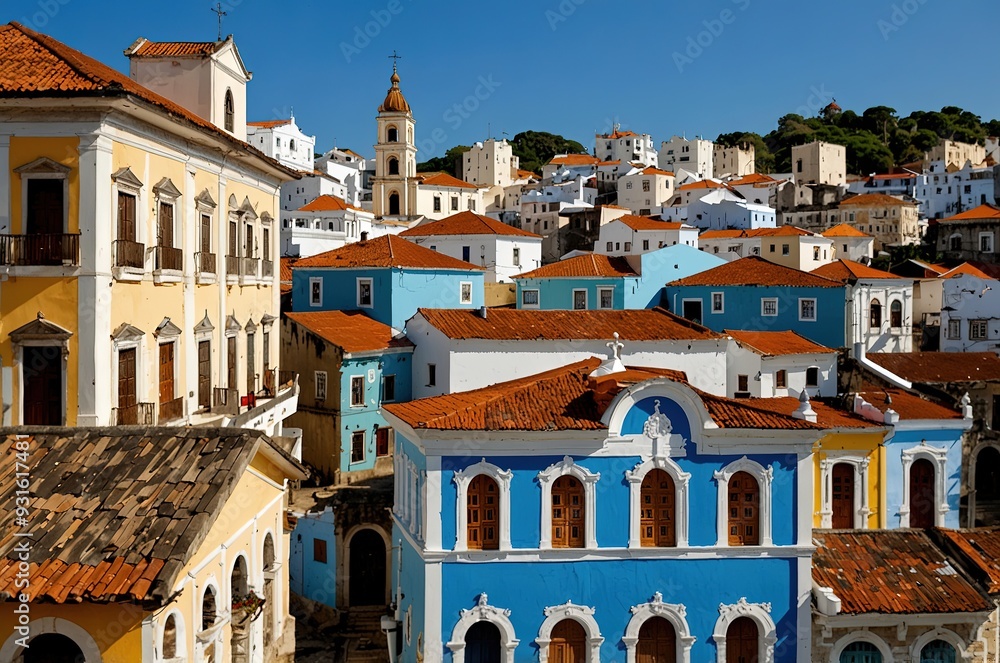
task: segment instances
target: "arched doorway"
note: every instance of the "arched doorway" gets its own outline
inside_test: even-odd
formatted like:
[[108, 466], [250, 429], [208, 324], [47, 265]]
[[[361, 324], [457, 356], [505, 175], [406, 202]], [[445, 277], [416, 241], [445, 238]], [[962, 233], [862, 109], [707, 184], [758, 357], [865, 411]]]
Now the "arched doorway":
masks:
[[466, 652], [465, 659], [466, 663], [501, 663], [501, 634], [496, 625], [487, 621], [480, 621], [475, 624], [467, 631], [465, 639], [466, 643]]
[[955, 663], [956, 659], [956, 653], [954, 647], [950, 644], [942, 640], [934, 640], [922, 648], [920, 655], [920, 663]]
[[726, 637], [726, 657], [727, 663], [758, 663], [758, 641], [759, 633], [756, 623], [748, 617], [740, 617], [730, 624]]
[[636, 649], [636, 663], [675, 663], [677, 646], [675, 629], [667, 620], [661, 617], [653, 617], [644, 622], [639, 632], [639, 637]]
[[400, 215], [400, 197], [398, 193], [394, 192], [389, 195], [388, 199], [389, 205], [389, 215], [396, 216]]
[[842, 652], [839, 659], [840, 663], [882, 663], [883, 659], [880, 651], [874, 644], [867, 642], [860, 641], [849, 644]]
[[934, 494], [935, 472], [933, 464], [925, 458], [920, 458], [911, 464], [909, 493], [910, 503], [910, 527], [917, 528], [928, 528], [934, 526]]
[[274, 591], [274, 573], [275, 553], [273, 539], [269, 532], [265, 538], [263, 546], [262, 556], [264, 575], [264, 600], [265, 598], [263, 621], [263, 640], [265, 648], [269, 647], [273, 639], [274, 622], [275, 618]]
[[27, 648], [23, 652], [20, 658], [14, 659], [20, 663], [85, 663], [86, 659], [80, 647], [70, 638], [64, 635], [56, 633], [46, 633], [37, 636], [30, 641]]
[[975, 526], [987, 526], [996, 524], [1000, 517], [1000, 450], [992, 446], [986, 446], [980, 450], [975, 459], [976, 465], [974, 481], [975, 497]]
[[855, 484], [854, 466], [848, 463], [838, 463], [833, 466], [832, 473], [831, 499], [832, 517], [832, 527], [836, 529], [847, 529], [855, 527], [854, 510], [855, 496], [854, 492]]
[[549, 663], [584, 663], [587, 659], [586, 649], [587, 645], [586, 633], [582, 625], [573, 619], [563, 619], [553, 628], [549, 645], [548, 658]]
[[386, 547], [382, 536], [375, 530], [366, 528], [356, 532], [350, 540], [349, 549], [349, 602], [351, 606], [386, 605]]

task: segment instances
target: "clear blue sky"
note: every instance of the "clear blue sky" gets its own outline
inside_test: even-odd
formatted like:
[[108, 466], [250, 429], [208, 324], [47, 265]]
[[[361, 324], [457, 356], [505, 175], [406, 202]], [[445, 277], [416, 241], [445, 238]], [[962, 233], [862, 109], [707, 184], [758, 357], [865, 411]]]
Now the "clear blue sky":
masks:
[[[249, 90], [250, 120], [284, 118], [292, 107], [300, 128], [317, 136], [317, 152], [336, 144], [373, 156], [376, 110], [389, 84], [392, 50], [398, 50], [402, 87], [417, 120], [418, 160], [442, 154], [450, 146], [485, 139], [489, 126], [496, 137], [531, 129], [562, 134], [592, 148], [594, 131], [607, 131], [615, 121], [627, 129], [652, 134], [657, 143], [675, 133], [714, 139], [720, 132], [743, 130], [768, 133], [779, 116], [793, 111], [809, 115], [834, 96], [842, 107], [860, 112], [871, 105], [891, 105], [902, 115], [954, 104], [988, 119], [1000, 116], [1000, 96], [991, 36], [1000, 22], [1000, 4], [994, 0], [704, 0], [700, 1], [506, 0], [498, 2], [392, 0], [354, 1], [228, 0], [223, 32], [234, 34], [246, 64], [254, 74]], [[138, 35], [154, 40], [198, 41], [215, 39], [217, 27], [212, 0], [117, 3], [115, 11], [90, 0], [6, 0], [6, 20], [19, 20], [123, 71], [128, 71], [123, 51]]]

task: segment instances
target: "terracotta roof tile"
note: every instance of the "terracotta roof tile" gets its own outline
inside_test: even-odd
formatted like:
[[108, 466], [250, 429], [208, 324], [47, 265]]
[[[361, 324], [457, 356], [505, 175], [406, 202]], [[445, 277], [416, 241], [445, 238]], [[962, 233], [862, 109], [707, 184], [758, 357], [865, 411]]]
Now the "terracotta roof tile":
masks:
[[960, 382], [995, 381], [1000, 379], [1000, 357], [992, 352], [913, 352], [911, 353], [871, 353], [866, 355], [868, 360], [911, 382], [929, 384]]
[[397, 348], [413, 347], [412, 343], [404, 337], [400, 337], [392, 328], [369, 317], [360, 311], [319, 311], [315, 312], [289, 312], [284, 314], [290, 319], [324, 340], [329, 342], [348, 353], [364, 352]]
[[867, 194], [861, 194], [842, 200], [839, 204], [839, 206], [877, 207], [908, 206], [916, 207], [917, 203], [903, 200], [894, 196], [878, 193], [871, 193]]
[[291, 124], [292, 119], [280, 119], [278, 120], [247, 122], [248, 127], [249, 126], [268, 129], [269, 128], [274, 128]]
[[613, 257], [600, 254], [589, 254], [561, 260], [512, 277], [516, 279], [535, 278], [577, 278], [600, 277], [635, 277], [639, 274], [632, 268], [624, 257]]
[[943, 538], [958, 554], [964, 563], [983, 584], [989, 593], [994, 595], [1000, 593], [1000, 527], [963, 529], [955, 530], [938, 528], [933, 532]]
[[846, 223], [842, 223], [828, 229], [821, 234], [825, 237], [831, 238], [838, 237], [873, 237]]
[[723, 335], [673, 314], [661, 308], [625, 310], [544, 310], [500, 308], [488, 309], [485, 320], [478, 311], [455, 309], [421, 309], [417, 311], [434, 327], [451, 339], [477, 339], [522, 341], [545, 340], [609, 340], [618, 332], [623, 341], [698, 340], [722, 339]]
[[429, 186], [458, 188], [477, 189], [477, 186], [459, 179], [447, 173], [440, 172], [438, 173], [418, 173], [417, 176], [420, 185]]
[[[834, 399], [811, 398], [810, 404], [817, 416], [816, 426], [826, 429], [845, 428], [851, 429], [872, 428], [884, 428], [884, 426], [866, 419], [846, 409]], [[740, 402], [749, 406], [790, 417], [800, 407], [801, 403], [798, 397], [790, 396], [784, 397], [739, 399]]]
[[652, 166], [648, 166], [641, 171], [641, 175], [658, 175], [671, 177], [675, 177], [675, 174], [673, 172], [660, 169]]
[[987, 612], [994, 607], [989, 599], [952, 564], [942, 550], [937, 547], [925, 531], [902, 529], [898, 530], [839, 530], [817, 531], [813, 535], [817, 548], [813, 555], [813, 579], [819, 586], [830, 588], [841, 601], [841, 615]]
[[482, 271], [483, 268], [448, 256], [433, 250], [418, 245], [405, 239], [388, 234], [374, 239], [351, 243], [337, 249], [298, 260], [293, 268], [346, 268], [369, 267], [391, 267], [458, 270], [465, 271]]
[[333, 195], [325, 194], [316, 198], [296, 211], [315, 212], [355, 210], [360, 211], [362, 209], [348, 203], [343, 199]]
[[983, 279], [994, 280], [1000, 278], [1000, 266], [981, 263], [965, 262], [940, 274], [939, 278], [952, 278], [956, 276], [964, 274]]
[[699, 239], [705, 239], [747, 238], [770, 237], [793, 236], [815, 236], [815, 233], [790, 225], [783, 225], [772, 228], [742, 229], [710, 230], [706, 230], [700, 234]]
[[702, 180], [685, 184], [677, 188], [678, 191], [687, 190], [710, 189], [715, 189], [726, 188], [724, 184], [710, 180]]
[[836, 351], [811, 341], [791, 330], [779, 331], [764, 331], [724, 330], [729, 335], [741, 345], [759, 354], [766, 356], [779, 356], [800, 354], [832, 353]]
[[535, 178], [536, 180], [539, 176], [535, 173], [531, 171], [521, 169], [517, 169], [517, 179], [530, 179]]
[[550, 160], [549, 164], [558, 165], [574, 166], [585, 165], [595, 165], [601, 161], [597, 158], [587, 154], [569, 154], [567, 155], [557, 155]]
[[985, 220], [993, 220], [1000, 219], [1000, 207], [988, 204], [983, 204], [974, 208], [944, 219], [939, 220], [938, 223], [957, 222]]
[[632, 131], [624, 130], [624, 131], [616, 129], [612, 133], [608, 134], [597, 134], [597, 138], [610, 139], [614, 139], [628, 137], [633, 137], [638, 135]]
[[157, 42], [146, 41], [133, 51], [125, 53], [130, 57], [207, 57], [217, 52], [225, 42]]
[[885, 174], [877, 174], [870, 178], [871, 179], [878, 181], [897, 179], [912, 179], [916, 177], [916, 175], [912, 173], [889, 173]]
[[756, 256], [749, 256], [667, 284], [669, 286], [778, 286], [801, 287], [827, 287], [831, 288], [842, 287], [838, 282], [805, 272], [773, 263]]
[[735, 180], [732, 180], [727, 183], [730, 187], [763, 184], [767, 185], [778, 182], [775, 179], [767, 175], [758, 173], [752, 173]]
[[440, 220], [424, 223], [398, 234], [402, 237], [421, 237], [447, 235], [489, 235], [512, 236], [541, 239], [541, 236], [509, 225], [487, 216], [477, 214], [471, 211], [463, 211]]
[[657, 218], [644, 217], [631, 214], [627, 214], [612, 220], [622, 222], [633, 230], [640, 231], [655, 231], [678, 230], [685, 228], [694, 228], [680, 222], [663, 221]]
[[279, 280], [281, 284], [281, 293], [292, 291], [292, 268], [299, 258], [295, 257], [287, 257], [280, 257], [279, 268]]
[[819, 430], [823, 428], [820, 424], [793, 417], [777, 409], [773, 404], [769, 407], [762, 406], [761, 402], [772, 399], [730, 399], [712, 395], [699, 391], [702, 401], [715, 423], [721, 428], [780, 430]]
[[892, 273], [880, 270], [850, 260], [840, 259], [822, 266], [809, 273], [826, 278], [843, 282], [855, 282], [860, 279], [899, 279], [904, 278]]
[[962, 419], [961, 413], [915, 394], [896, 388], [880, 388], [869, 385], [857, 394], [884, 414], [890, 408], [898, 414], [901, 420], [937, 420]]

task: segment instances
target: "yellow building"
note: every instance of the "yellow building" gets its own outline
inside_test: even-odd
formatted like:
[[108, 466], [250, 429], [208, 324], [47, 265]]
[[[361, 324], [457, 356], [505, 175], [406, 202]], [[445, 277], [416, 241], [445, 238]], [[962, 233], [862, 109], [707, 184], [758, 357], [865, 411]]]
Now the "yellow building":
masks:
[[[0, 452], [24, 473], [26, 490], [12, 471], [0, 478], [0, 494], [11, 508], [4, 510], [1, 540], [7, 556], [0, 560], [0, 598], [7, 606], [0, 618], [0, 661], [45, 660], [89, 663], [140, 663], [194, 661], [249, 663], [291, 660], [294, 650], [294, 620], [288, 613], [287, 531], [284, 506], [287, 479], [306, 479], [304, 468], [259, 431], [183, 428], [23, 428], [1, 431]], [[23, 489], [30, 495], [23, 503], [16, 500]]]
[[[245, 86], [250, 77], [231, 39], [206, 43], [154, 43], [141, 39], [127, 50], [134, 80], [53, 39], [13, 22], [0, 28], [0, 234], [0, 394], [4, 425], [203, 424], [253, 426], [273, 433], [298, 398], [294, 379], [277, 375], [278, 343], [272, 331], [279, 309], [278, 231], [279, 186], [296, 175], [245, 143]], [[170, 100], [139, 83], [149, 83]]]
[[919, 223], [919, 211], [917, 203], [881, 193], [872, 193], [853, 196], [845, 199], [838, 204], [842, 222], [874, 237], [874, 250], [878, 251], [890, 246], [899, 246], [919, 243], [921, 238]]

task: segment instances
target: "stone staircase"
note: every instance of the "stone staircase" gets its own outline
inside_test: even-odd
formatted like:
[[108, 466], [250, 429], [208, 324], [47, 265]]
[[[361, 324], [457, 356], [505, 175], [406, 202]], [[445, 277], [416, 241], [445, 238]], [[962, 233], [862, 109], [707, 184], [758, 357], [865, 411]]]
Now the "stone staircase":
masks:
[[347, 640], [345, 648], [346, 654], [346, 660], [350, 663], [389, 663], [386, 635], [381, 630], [381, 617], [387, 613], [382, 605], [370, 607], [352, 607], [347, 610], [346, 624], [343, 633]]

